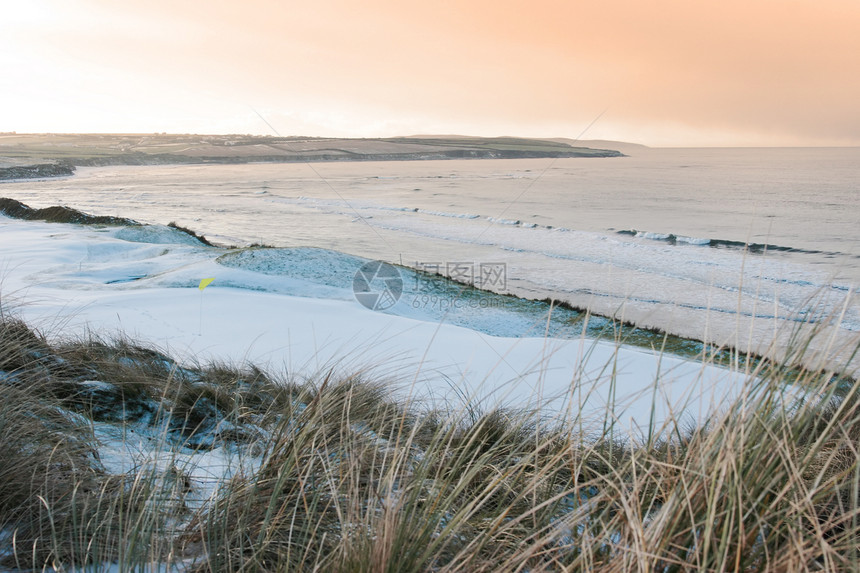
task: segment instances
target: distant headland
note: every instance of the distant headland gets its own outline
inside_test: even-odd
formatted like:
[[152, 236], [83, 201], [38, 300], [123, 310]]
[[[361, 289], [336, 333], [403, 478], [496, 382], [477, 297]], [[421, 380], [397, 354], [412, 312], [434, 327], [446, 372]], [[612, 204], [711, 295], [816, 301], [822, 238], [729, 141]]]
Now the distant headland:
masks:
[[285, 137], [245, 135], [108, 134], [32, 134], [0, 133], [0, 180], [62, 176], [72, 175], [75, 167], [121, 165], [282, 163], [470, 159], [574, 158], [623, 157], [621, 151], [580, 146], [574, 140], [520, 138], [516, 137], [420, 136], [357, 139], [310, 137]]

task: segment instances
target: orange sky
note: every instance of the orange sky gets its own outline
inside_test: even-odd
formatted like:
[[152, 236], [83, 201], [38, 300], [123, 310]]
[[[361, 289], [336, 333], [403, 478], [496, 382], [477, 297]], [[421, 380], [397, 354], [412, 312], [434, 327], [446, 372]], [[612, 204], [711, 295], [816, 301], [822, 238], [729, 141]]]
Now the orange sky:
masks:
[[855, 0], [682, 0], [462, 1], [318, 0], [311, 2], [263, 0], [4, 0], [0, 31], [0, 131], [272, 133], [253, 110], [260, 112], [281, 134], [368, 136], [423, 133], [576, 137], [600, 115], [583, 137], [618, 139], [654, 145], [860, 145], [860, 3]]

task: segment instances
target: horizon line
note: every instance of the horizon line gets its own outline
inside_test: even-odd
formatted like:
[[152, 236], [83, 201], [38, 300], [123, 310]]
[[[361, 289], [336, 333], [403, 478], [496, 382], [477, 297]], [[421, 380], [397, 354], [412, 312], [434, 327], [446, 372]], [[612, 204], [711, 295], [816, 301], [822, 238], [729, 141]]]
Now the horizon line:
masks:
[[385, 136], [334, 136], [297, 134], [289, 135], [281, 135], [254, 133], [222, 132], [137, 132], [103, 131], [68, 132], [20, 132], [14, 131], [0, 131], [0, 137], [9, 136], [153, 136], [178, 136], [223, 137], [234, 136], [276, 139], [318, 139], [341, 140], [377, 140], [424, 137], [433, 138], [453, 137], [479, 139], [494, 139], [505, 138], [549, 141], [563, 139], [581, 143], [595, 141], [637, 146], [649, 149], [765, 149], [842, 148], [860, 148], [860, 144], [828, 145], [807, 144], [803, 145], [753, 145], [749, 144], [729, 145], [678, 144], [666, 145], [655, 145], [626, 140], [598, 138], [588, 139], [578, 139], [562, 135], [542, 137], [504, 134], [489, 136], [458, 133], [420, 133]]

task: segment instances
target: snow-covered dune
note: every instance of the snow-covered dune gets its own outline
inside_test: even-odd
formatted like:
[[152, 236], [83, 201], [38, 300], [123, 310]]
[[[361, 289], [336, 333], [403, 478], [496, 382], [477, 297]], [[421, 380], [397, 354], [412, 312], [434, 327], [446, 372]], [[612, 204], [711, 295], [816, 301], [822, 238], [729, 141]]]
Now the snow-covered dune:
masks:
[[[329, 368], [369, 369], [392, 379], [392, 392], [453, 403], [485, 401], [523, 408], [548, 401], [547, 410], [564, 411], [565, 407], [602, 417], [611, 402], [614, 417], [625, 427], [647, 425], [654, 407], [658, 421], [672, 411], [696, 419], [739, 389], [744, 376], [726, 369], [573, 335], [566, 337], [544, 337], [546, 318], [468, 303], [454, 314], [438, 306], [415, 304], [415, 293], [406, 285], [401, 302], [384, 312], [368, 310], [352, 297], [352, 277], [365, 260], [326, 250], [229, 251], [205, 246], [168, 227], [98, 227], [22, 221], [0, 216], [0, 294], [5, 311], [12, 310], [48, 335], [71, 336], [91, 331], [108, 336], [120, 334], [156, 345], [184, 360], [249, 361], [270, 369], [299, 375]], [[205, 291], [197, 288], [203, 278], [216, 278]]]

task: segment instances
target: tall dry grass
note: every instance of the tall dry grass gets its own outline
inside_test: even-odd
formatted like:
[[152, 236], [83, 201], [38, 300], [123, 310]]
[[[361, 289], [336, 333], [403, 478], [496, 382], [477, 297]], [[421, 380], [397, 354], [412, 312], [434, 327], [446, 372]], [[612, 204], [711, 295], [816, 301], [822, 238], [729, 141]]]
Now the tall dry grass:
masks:
[[[740, 396], [694, 428], [673, 420], [639, 435], [627, 435], [603, 420], [548, 419], [544, 412], [463, 407], [430, 409], [426, 404], [392, 400], [385, 384], [362, 371], [338, 375], [331, 369], [300, 383], [288, 383], [254, 368], [225, 365], [181, 366], [163, 353], [122, 340], [85, 339], [52, 345], [20, 321], [4, 314], [0, 319], [0, 543], [4, 566], [30, 569], [119, 562], [119, 570], [133, 570], [153, 561], [193, 571], [615, 571], [858, 570], [860, 529], [860, 384], [836, 372], [757, 360]], [[187, 459], [197, 453], [227, 450], [251, 460], [195, 504], [191, 468], [149, 464], [124, 473], [111, 473], [100, 459], [99, 424], [133, 428], [157, 438], [153, 451]], [[807, 347], [800, 341], [795, 358]]]

